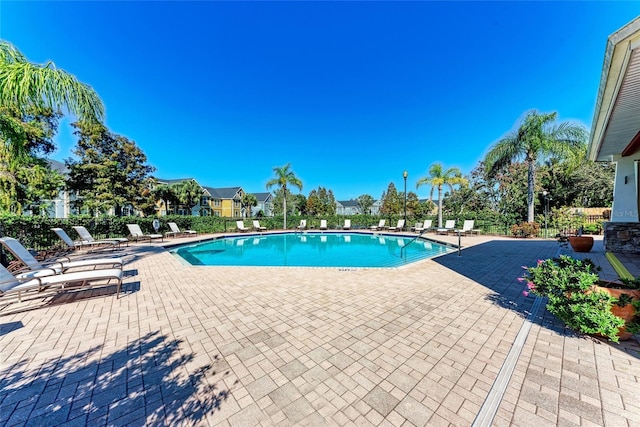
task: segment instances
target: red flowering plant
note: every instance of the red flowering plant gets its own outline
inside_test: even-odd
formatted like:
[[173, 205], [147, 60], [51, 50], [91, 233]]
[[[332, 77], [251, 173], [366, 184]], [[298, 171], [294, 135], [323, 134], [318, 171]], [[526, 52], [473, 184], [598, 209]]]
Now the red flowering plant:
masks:
[[539, 296], [548, 298], [547, 309], [567, 324], [571, 328], [583, 333], [592, 334], [599, 334], [617, 342], [619, 328], [625, 324], [624, 320], [612, 314], [610, 308], [616, 300], [605, 292], [594, 291], [594, 287], [600, 279], [596, 271], [601, 270], [590, 259], [580, 260], [563, 255], [558, 258], [542, 260], [538, 260], [536, 266], [530, 267], [523, 266], [525, 274], [517, 280], [526, 283], [526, 289], [522, 292], [526, 297], [531, 292]]

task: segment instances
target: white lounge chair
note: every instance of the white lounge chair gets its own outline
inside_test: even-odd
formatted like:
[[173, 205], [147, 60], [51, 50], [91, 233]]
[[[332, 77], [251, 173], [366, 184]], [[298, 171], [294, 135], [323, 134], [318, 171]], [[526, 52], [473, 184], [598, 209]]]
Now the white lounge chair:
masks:
[[302, 219], [304, 220], [300, 220], [300, 224], [297, 226], [296, 227], [297, 230], [303, 230], [307, 228], [306, 220]]
[[161, 239], [163, 242], [163, 234], [144, 234], [138, 224], [127, 224], [130, 234], [133, 239], [137, 241], [141, 239], [147, 239], [151, 242], [154, 239]]
[[265, 231], [268, 229], [265, 227], [260, 225], [259, 220], [253, 220], [252, 222], [253, 226], [253, 230], [261, 232], [261, 231]]
[[37, 277], [24, 280], [20, 280], [10, 273], [5, 267], [0, 264], [0, 298], [8, 297], [12, 295], [17, 295], [19, 301], [21, 301], [23, 293], [31, 291], [41, 292], [47, 289], [54, 289], [58, 288], [63, 289], [68, 286], [92, 286], [97, 282], [108, 284], [115, 280], [117, 283], [116, 294], [118, 298], [121, 290], [123, 270], [119, 269], [108, 269], [88, 270], [41, 277]]
[[165, 232], [165, 237], [174, 236], [172, 237], [177, 237], [181, 235], [183, 236], [186, 235], [197, 235], [197, 232], [193, 230], [181, 230], [175, 222], [167, 222], [168, 226], [169, 226], [171, 231]]
[[350, 230], [351, 228], [351, 220], [349, 219], [345, 219], [343, 227], [343, 230]]
[[455, 220], [446, 220], [444, 228], [438, 228], [437, 230], [437, 234], [448, 234], [449, 232], [453, 232], [455, 229]]
[[404, 227], [405, 223], [405, 220], [403, 219], [399, 219], [396, 226], [394, 227], [389, 227], [389, 230], [392, 231], [402, 231]]
[[2, 237], [0, 242], [13, 256], [25, 265], [26, 269], [13, 274], [19, 279], [22, 279], [59, 274], [79, 269], [85, 270], [89, 269], [112, 268], [118, 268], [122, 269], [124, 263], [122, 258], [102, 258], [75, 260], [71, 260], [66, 257], [62, 260], [43, 263], [39, 261], [16, 239], [9, 237]]
[[82, 249], [87, 247], [91, 248], [98, 247], [112, 246], [110, 247], [115, 250], [118, 247], [119, 243], [115, 241], [102, 242], [95, 244], [89, 241], [83, 240], [74, 241], [62, 228], [57, 227], [55, 228], [51, 228], [65, 245], [66, 245], [67, 249]]
[[378, 225], [373, 225], [369, 228], [373, 231], [381, 230], [384, 229], [386, 221], [385, 219], [380, 219]]
[[319, 229], [322, 230], [326, 230], [328, 229], [327, 225], [327, 221], [326, 219], [322, 219], [320, 222], [320, 226]]
[[474, 227], [474, 220], [465, 220], [463, 224], [463, 225], [462, 229], [454, 231], [459, 232], [462, 234], [467, 235], [479, 234], [478, 233], [479, 230], [475, 230]]
[[246, 232], [250, 231], [249, 228], [245, 227], [243, 220], [237, 220], [236, 223], [236, 229], [241, 232]]
[[88, 231], [84, 226], [73, 226], [74, 230], [76, 231], [80, 238], [84, 242], [88, 242], [93, 245], [108, 244], [113, 244], [114, 241], [118, 247], [123, 243], [126, 243], [128, 247], [128, 239], [123, 237], [124, 238], [114, 238], [102, 239], [96, 240]]
[[421, 233], [432, 228], [432, 221], [431, 219], [427, 219], [421, 224], [416, 224], [416, 226], [414, 229], [415, 232]]

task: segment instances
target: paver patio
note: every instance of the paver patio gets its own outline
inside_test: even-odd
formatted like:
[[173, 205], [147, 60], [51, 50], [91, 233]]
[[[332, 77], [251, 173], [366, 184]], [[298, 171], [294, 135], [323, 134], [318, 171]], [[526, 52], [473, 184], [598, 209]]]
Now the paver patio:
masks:
[[[431, 426], [506, 425], [529, 426], [577, 425], [640, 426], [640, 348], [636, 339], [617, 344], [571, 333], [542, 308], [536, 310], [533, 297], [522, 296], [521, 267], [558, 254], [556, 241], [506, 239], [476, 236], [463, 238], [461, 257], [456, 253], [394, 269], [266, 268], [198, 267], [184, 265], [157, 243], [131, 245], [118, 253], [126, 259], [123, 294], [116, 300], [114, 287], [42, 296], [8, 306], [0, 300], [0, 425], [89, 425], [342, 426]], [[493, 384], [499, 384], [509, 360], [513, 360], [513, 375], [507, 376], [501, 393]], [[497, 398], [488, 418], [475, 418], [487, 410], [490, 395]]]

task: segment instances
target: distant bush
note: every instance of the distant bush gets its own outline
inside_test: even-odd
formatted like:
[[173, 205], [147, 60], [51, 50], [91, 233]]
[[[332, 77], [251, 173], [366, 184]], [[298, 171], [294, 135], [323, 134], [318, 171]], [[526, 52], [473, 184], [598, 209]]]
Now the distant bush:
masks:
[[540, 229], [540, 225], [535, 222], [523, 222], [519, 224], [512, 225], [510, 230], [513, 236], [523, 238], [534, 237], [538, 235]]

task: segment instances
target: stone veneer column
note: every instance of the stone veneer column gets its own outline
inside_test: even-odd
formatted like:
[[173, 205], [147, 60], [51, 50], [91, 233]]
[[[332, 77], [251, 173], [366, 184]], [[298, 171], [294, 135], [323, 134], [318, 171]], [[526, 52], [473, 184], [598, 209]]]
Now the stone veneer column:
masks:
[[640, 253], [640, 222], [608, 222], [604, 224], [604, 246], [606, 251], [630, 253]]

